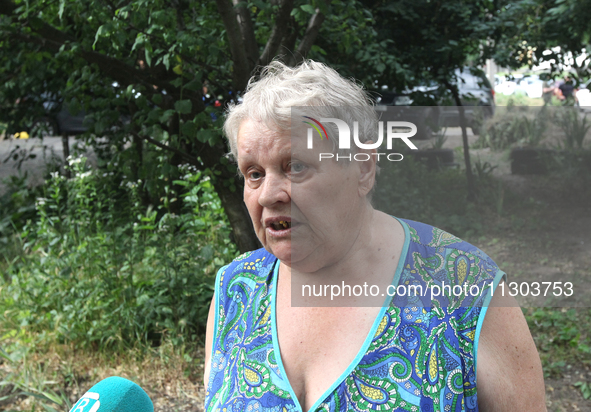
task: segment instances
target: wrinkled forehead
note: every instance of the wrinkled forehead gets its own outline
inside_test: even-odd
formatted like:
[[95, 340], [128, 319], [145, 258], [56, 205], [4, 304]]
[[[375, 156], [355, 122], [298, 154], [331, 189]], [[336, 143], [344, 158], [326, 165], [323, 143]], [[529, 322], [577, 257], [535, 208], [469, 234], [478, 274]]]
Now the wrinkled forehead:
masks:
[[238, 130], [237, 141], [238, 157], [249, 155], [260, 154], [271, 151], [285, 151], [289, 153], [291, 149], [291, 132], [289, 128], [282, 128], [275, 124], [269, 124], [253, 119], [247, 118], [242, 121]]

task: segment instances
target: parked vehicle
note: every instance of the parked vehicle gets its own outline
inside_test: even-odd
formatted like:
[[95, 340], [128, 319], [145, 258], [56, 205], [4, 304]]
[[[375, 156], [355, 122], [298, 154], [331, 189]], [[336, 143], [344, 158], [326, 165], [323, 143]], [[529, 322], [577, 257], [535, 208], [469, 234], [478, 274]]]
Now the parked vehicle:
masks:
[[524, 92], [529, 98], [541, 98], [543, 93], [543, 82], [538, 75], [532, 75], [530, 76], [526, 76], [520, 80], [517, 84], [516, 90]]
[[[394, 90], [383, 90], [377, 93], [376, 104], [376, 110], [384, 117], [388, 111], [382, 106], [421, 106], [422, 110], [409, 111], [409, 115], [417, 122], [417, 138], [427, 139], [431, 137], [433, 132], [442, 127], [460, 127], [459, 111], [450, 93], [442, 85], [430, 84], [421, 86], [399, 93]], [[467, 123], [472, 130], [474, 134], [478, 134], [485, 119], [493, 116], [495, 107], [494, 90], [483, 71], [476, 69], [465, 68], [464, 70], [456, 72], [459, 92]]]
[[511, 95], [520, 92], [526, 95], [530, 98], [541, 98], [543, 94], [543, 82], [538, 75], [532, 75], [514, 74], [508, 79], [503, 78], [495, 85], [495, 91], [500, 94]]
[[501, 82], [500, 82], [495, 88], [496, 93], [502, 94], [508, 96], [514, 94], [518, 87], [517, 83], [513, 81], [506, 80]]
[[41, 137], [67, 135], [69, 136], [82, 134], [87, 131], [87, 127], [83, 124], [86, 114], [83, 110], [75, 114], [71, 113], [62, 102], [60, 96], [53, 93], [45, 92], [37, 96], [27, 96], [17, 101], [17, 116], [20, 111], [18, 107], [33, 106], [38, 114], [33, 119], [32, 124], [23, 124], [16, 122], [9, 126], [7, 135], [23, 132], [27, 132], [30, 137]]
[[587, 84], [582, 84], [576, 92], [576, 98], [578, 102], [579, 107], [583, 110], [587, 111], [591, 110], [591, 80], [586, 83]]

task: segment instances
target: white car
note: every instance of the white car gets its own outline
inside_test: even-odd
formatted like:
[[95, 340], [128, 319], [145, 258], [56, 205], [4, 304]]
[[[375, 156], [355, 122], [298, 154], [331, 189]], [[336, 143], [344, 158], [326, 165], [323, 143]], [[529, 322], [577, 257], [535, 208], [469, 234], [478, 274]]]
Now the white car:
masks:
[[576, 97], [578, 101], [579, 106], [582, 110], [591, 111], [591, 81], [586, 84], [587, 85], [582, 85], [580, 89], [576, 93]]
[[517, 86], [517, 90], [521, 90], [530, 98], [541, 98], [543, 93], [543, 81], [539, 79], [538, 75], [529, 76], [524, 78], [520, 80]]
[[505, 81], [495, 86], [495, 92], [501, 94], [506, 95], [510, 95], [514, 94], [517, 88], [517, 83], [516, 83], [512, 81]]

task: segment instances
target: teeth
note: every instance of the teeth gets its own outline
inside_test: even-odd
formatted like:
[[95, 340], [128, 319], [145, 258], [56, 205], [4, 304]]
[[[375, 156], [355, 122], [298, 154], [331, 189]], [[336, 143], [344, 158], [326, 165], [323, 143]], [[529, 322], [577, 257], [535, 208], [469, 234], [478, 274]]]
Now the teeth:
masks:
[[277, 223], [273, 223], [272, 225], [275, 230], [277, 230], [286, 229], [291, 227], [291, 223], [287, 221], [280, 221]]

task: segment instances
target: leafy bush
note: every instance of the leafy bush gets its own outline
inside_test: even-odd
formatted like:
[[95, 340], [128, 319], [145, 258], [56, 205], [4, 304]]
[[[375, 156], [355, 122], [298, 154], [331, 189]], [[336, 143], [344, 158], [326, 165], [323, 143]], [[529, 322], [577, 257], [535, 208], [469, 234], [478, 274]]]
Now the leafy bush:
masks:
[[503, 150], [515, 145], [524, 146], [535, 146], [543, 139], [546, 128], [546, 117], [545, 110], [541, 109], [536, 117], [532, 118], [528, 117], [527, 111], [517, 111], [501, 115], [486, 124], [481, 135], [474, 145], [473, 148], [482, 148], [489, 147], [494, 150]]
[[559, 125], [564, 132], [564, 145], [567, 150], [581, 150], [583, 147], [583, 142], [591, 126], [587, 121], [586, 115], [581, 116], [576, 108], [566, 108], [557, 117], [557, 121]]
[[203, 334], [209, 302], [213, 293], [213, 280], [217, 269], [236, 255], [236, 250], [229, 238], [230, 229], [223, 210], [206, 171], [185, 168], [183, 179], [170, 183], [186, 186], [183, 214], [177, 215], [167, 212], [165, 205], [144, 210], [139, 199], [139, 186], [129, 181], [125, 185], [116, 171], [88, 169], [84, 157], [71, 161], [73, 179], [66, 179], [54, 173], [44, 186], [44, 196], [36, 200], [37, 218], [28, 222], [21, 236], [23, 248], [27, 253], [9, 264], [6, 275], [8, 281], [1, 285], [0, 311], [6, 316], [0, 324], [0, 335], [20, 329], [47, 335], [49, 339], [96, 347], [119, 346], [132, 346], [137, 342], [159, 343], [165, 334], [177, 344], [196, 341]]
[[27, 220], [34, 219], [37, 214], [35, 206], [35, 199], [40, 195], [41, 191], [37, 188], [29, 188], [27, 184], [27, 174], [19, 176], [12, 176], [4, 181], [6, 188], [4, 192], [0, 197], [0, 278], [6, 277], [6, 269], [10, 262], [22, 255], [22, 250], [20, 242], [18, 238], [18, 233], [23, 227]]

